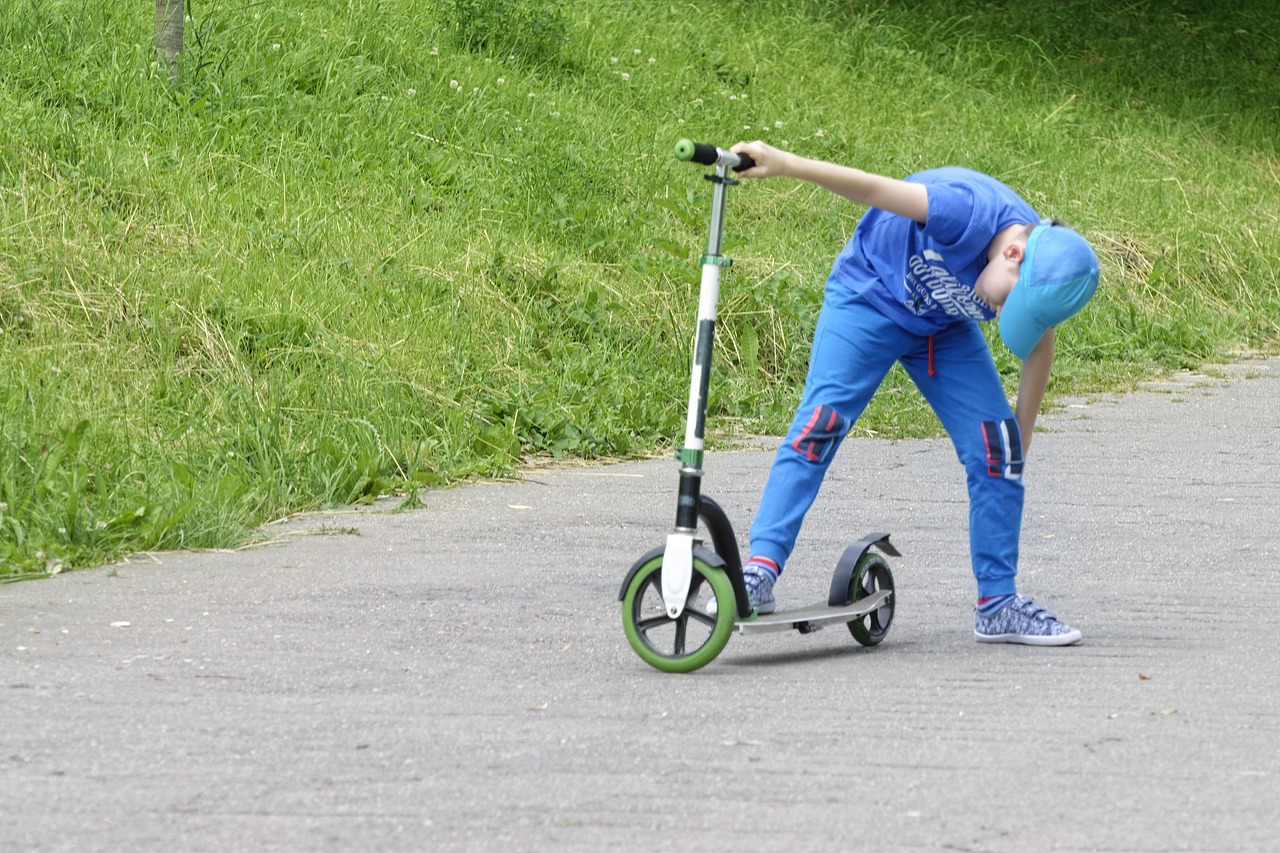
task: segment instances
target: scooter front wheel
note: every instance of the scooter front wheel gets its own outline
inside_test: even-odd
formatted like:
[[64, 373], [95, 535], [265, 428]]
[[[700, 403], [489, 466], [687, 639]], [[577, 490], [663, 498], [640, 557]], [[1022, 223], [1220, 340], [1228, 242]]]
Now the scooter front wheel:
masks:
[[682, 614], [674, 619], [669, 617], [662, 596], [661, 576], [663, 555], [657, 555], [635, 572], [623, 596], [622, 615], [625, 633], [633, 650], [650, 665], [664, 672], [690, 672], [710, 663], [726, 645], [732, 632], [736, 608], [733, 586], [723, 571], [709, 566], [700, 558], [695, 557], [689, 591]]

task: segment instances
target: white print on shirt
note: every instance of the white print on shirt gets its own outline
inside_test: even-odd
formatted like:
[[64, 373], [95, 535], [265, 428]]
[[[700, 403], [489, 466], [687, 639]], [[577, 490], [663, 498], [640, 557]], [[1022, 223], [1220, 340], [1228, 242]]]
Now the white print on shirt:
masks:
[[961, 283], [945, 265], [943, 255], [925, 248], [921, 255], [912, 255], [908, 263], [908, 270], [905, 282], [908, 296], [903, 305], [918, 317], [934, 311], [941, 311], [947, 315], [982, 320], [986, 315], [972, 288]]

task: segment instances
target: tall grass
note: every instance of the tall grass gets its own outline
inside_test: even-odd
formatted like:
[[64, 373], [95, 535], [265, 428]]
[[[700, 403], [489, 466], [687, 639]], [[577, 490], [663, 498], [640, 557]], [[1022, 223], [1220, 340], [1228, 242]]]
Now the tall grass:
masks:
[[[670, 158], [672, 142], [684, 135], [723, 145], [749, 137], [894, 175], [948, 162], [988, 170], [1089, 236], [1101, 252], [1104, 285], [1090, 309], [1063, 329], [1052, 393], [1120, 387], [1152, 373], [1277, 343], [1280, 307], [1278, 14], [1262, 0], [1206, 11], [1196, 2], [1009, 4], [941, 2], [869, 5], [819, 0], [706, 0], [697, 4], [467, 0], [395, 4], [366, 0], [189, 6], [182, 83], [172, 87], [153, 64], [151, 16], [135, 4], [9, 0], [0, 24], [0, 577], [19, 578], [101, 561], [134, 549], [234, 546], [259, 522], [294, 511], [509, 471], [525, 454], [627, 456], [665, 447], [681, 434], [689, 340], [710, 196], [697, 170]], [[826, 271], [861, 211], [806, 185], [762, 181], [732, 191], [726, 251], [736, 261], [724, 285], [711, 417], [722, 429], [782, 430], [795, 402]], [[858, 427], [879, 434], [930, 434], [937, 424], [897, 375]], [[1013, 382], [1017, 364], [996, 345], [1000, 365]]]

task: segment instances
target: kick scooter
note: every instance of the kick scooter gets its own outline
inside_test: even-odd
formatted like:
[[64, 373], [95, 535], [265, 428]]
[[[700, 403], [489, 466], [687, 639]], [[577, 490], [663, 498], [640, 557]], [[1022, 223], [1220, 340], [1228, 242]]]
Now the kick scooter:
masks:
[[[701, 261], [701, 282], [684, 443], [677, 453], [680, 470], [675, 526], [664, 543], [641, 556], [630, 568], [619, 592], [624, 629], [631, 647], [645, 662], [665, 672], [688, 672], [709, 664], [724, 648], [733, 632], [748, 634], [794, 629], [806, 635], [830, 624], [846, 624], [855, 640], [866, 647], [881, 643], [892, 622], [895, 603], [893, 578], [887, 562], [871, 548], [899, 557], [887, 533], [873, 533], [848, 546], [836, 564], [827, 600], [804, 608], [759, 615], [751, 603], [743, 578], [741, 557], [728, 515], [714, 500], [701, 494], [707, 398], [721, 271], [732, 262], [720, 254], [727, 188], [738, 183], [727, 170], [743, 171], [756, 165], [749, 156], [682, 139], [675, 147], [676, 159], [714, 167], [714, 173], [703, 176], [714, 184], [709, 242]], [[710, 548], [699, 532], [700, 521], [710, 539]]]

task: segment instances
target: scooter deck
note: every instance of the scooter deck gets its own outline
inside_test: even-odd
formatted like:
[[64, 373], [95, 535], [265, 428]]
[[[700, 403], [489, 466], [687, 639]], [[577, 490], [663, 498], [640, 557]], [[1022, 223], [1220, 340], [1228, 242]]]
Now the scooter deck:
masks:
[[797, 609], [779, 611], [749, 619], [736, 621], [734, 627], [737, 632], [744, 634], [775, 632], [795, 629], [801, 633], [810, 633], [830, 624], [846, 624], [864, 616], [880, 607], [894, 593], [890, 590], [882, 590], [851, 604], [835, 607], [824, 602]]

